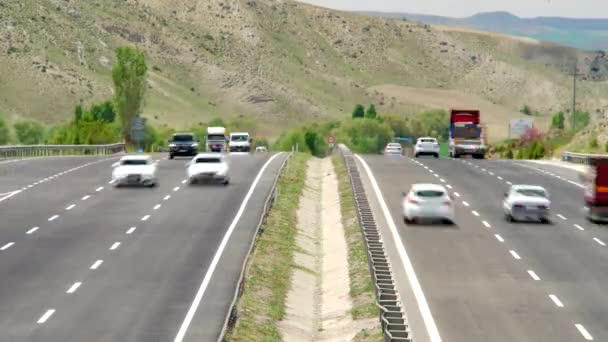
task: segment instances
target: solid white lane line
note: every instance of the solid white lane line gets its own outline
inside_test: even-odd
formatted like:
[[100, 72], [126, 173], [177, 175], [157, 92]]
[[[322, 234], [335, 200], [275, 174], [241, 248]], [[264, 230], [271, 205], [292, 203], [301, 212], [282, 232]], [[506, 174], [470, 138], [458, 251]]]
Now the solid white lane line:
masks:
[[43, 324], [54, 314], [56, 310], [54, 309], [49, 309], [41, 316], [37, 322], [39, 324]]
[[104, 187], [100, 187], [96, 189], [96, 192], [98, 192], [104, 189]]
[[495, 234], [496, 239], [501, 242], [504, 242], [504, 240], [499, 234]]
[[48, 220], [49, 221], [53, 221], [59, 217], [59, 215], [55, 215], [51, 216]]
[[172, 190], [175, 192], [179, 190], [180, 188], [181, 187], [176, 187]]
[[549, 294], [549, 298], [553, 301], [556, 306], [560, 307], [564, 307], [563, 303], [562, 303], [558, 297], [552, 294]]
[[448, 184], [445, 186], [449, 189], [452, 189], [452, 186]]
[[68, 211], [72, 209], [77, 205], [74, 204], [73, 204], [69, 205], [69, 206], [65, 208], [65, 210], [69, 210]]
[[606, 246], [606, 243], [605, 243], [601, 240], [595, 237], [592, 239], [599, 244], [603, 246]]
[[536, 281], [540, 281], [541, 280], [539, 276], [532, 270], [529, 270], [527, 271], [529, 275], [530, 275], [532, 279]]
[[484, 220], [483, 222], [482, 220], [482, 224], [487, 228], [491, 228], [491, 226], [488, 222]]
[[87, 196], [84, 196], [80, 199], [83, 201], [85, 201], [91, 197], [90, 195], [85, 195]]
[[113, 250], [115, 250], [120, 246], [121, 242], [116, 242], [108, 249]]
[[98, 260], [94, 262], [90, 267], [91, 270], [94, 270], [98, 268], [103, 262], [103, 260]]
[[431, 342], [438, 342], [442, 341], [438, 329], [423, 291], [411, 261], [408, 255], [401, 237], [399, 233], [386, 203], [383, 197], [377, 181], [371, 170], [365, 160], [358, 155], [355, 155], [365, 170], [369, 178], [383, 213], [383, 215], [388, 225], [397, 250], [404, 267], [406, 274], [413, 292], [424, 323]]
[[165, 201], [171, 198], [171, 196], [169, 195], [166, 196], [162, 199], [165, 200]]
[[153, 210], [158, 210], [161, 206], [161, 204], [158, 204], [154, 206]]
[[129, 235], [133, 233], [136, 229], [136, 227], [133, 227], [129, 228], [126, 232], [126, 234], [130, 234]]
[[150, 215], [146, 215], [142, 217], [141, 220], [142, 221], [147, 221], [150, 217]]
[[574, 224], [574, 228], [575, 227], [580, 230], [583, 231], [585, 230], [583, 227], [577, 224]]
[[503, 180], [503, 177], [500, 176], [496, 177], [500, 180]]
[[560, 214], [557, 214], [557, 218], [558, 217], [563, 220], [567, 220], [568, 219], [564, 216]]
[[75, 292], [81, 286], [82, 282], [75, 282], [66, 292], [67, 294], [71, 294]]
[[519, 260], [522, 258], [513, 250], [508, 251], [510, 252], [510, 253], [513, 257], [514, 258], [518, 260]]
[[454, 196], [459, 197], [460, 197], [460, 194], [458, 192], [454, 192]]
[[39, 229], [39, 227], [34, 227], [32, 228], [25, 233], [29, 235], [33, 233]]
[[594, 340], [594, 339], [591, 334], [587, 331], [583, 325], [579, 324], [575, 324], [575, 326], [577, 329], [586, 340], [590, 341]]
[[477, 211], [473, 210], [472, 213], [474, 216], [479, 217], [480, 215]]
[[214, 273], [216, 268], [232, 234], [245, 210], [247, 205], [255, 190], [263, 174], [273, 160], [282, 153], [278, 153], [269, 158], [259, 171], [243, 200], [233, 220], [227, 230], [205, 274], [201, 284], [191, 305], [186, 315], [174, 340], [176, 342], [181, 342], [184, 338], [191, 322], [197, 310]]
[[469, 207], [470, 204], [466, 201], [463, 201], [462, 204], [467, 207]]
[[0, 250], [4, 251], [5, 250], [9, 248], [15, 244], [14, 242], [10, 242], [6, 244], [0, 248]]

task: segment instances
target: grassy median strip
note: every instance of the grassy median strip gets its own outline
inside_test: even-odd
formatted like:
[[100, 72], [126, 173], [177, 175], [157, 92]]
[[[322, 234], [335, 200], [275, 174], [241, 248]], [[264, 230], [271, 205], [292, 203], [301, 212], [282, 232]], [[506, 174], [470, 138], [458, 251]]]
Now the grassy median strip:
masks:
[[[348, 249], [348, 254], [350, 285], [350, 293], [353, 304], [352, 315], [353, 320], [379, 317], [379, 311], [376, 305], [376, 301], [374, 288], [368, 264], [368, 258], [361, 232], [361, 228], [357, 219], [354, 199], [350, 182], [344, 161], [341, 156], [334, 154], [332, 158], [338, 180], [338, 186], [340, 198], [342, 219], [342, 223], [344, 227]], [[357, 341], [377, 341], [381, 340], [380, 325], [378, 321], [378, 326], [371, 330], [364, 331], [357, 336]]]
[[246, 272], [243, 294], [239, 301], [237, 309], [237, 321], [233, 329], [227, 336], [227, 341], [279, 341], [280, 337], [277, 322], [283, 319], [285, 312], [285, 300], [288, 291], [294, 251], [296, 247], [295, 239], [296, 233], [296, 213], [305, 182], [306, 174], [306, 163], [309, 157], [305, 154], [295, 154], [289, 162], [279, 179], [277, 186], [277, 197], [258, 238]]

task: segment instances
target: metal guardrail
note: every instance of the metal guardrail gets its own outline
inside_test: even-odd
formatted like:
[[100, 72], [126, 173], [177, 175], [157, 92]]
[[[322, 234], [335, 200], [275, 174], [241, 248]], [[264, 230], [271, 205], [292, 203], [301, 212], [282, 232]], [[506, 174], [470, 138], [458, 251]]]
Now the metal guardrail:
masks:
[[354, 156], [346, 146], [340, 144], [339, 148], [347, 169], [354, 196], [357, 215], [368, 256], [368, 265], [375, 288], [377, 305], [379, 309], [379, 317], [385, 341], [390, 342], [413, 342], [402, 303], [394, 282], [392, 271], [376, 221], [368, 200]]
[[562, 153], [562, 160], [568, 162], [572, 163], [589, 165], [592, 160], [603, 159], [608, 159], [608, 154], [589, 154], [581, 153], [567, 152], [568, 151]]
[[125, 151], [125, 143], [116, 143], [118, 144], [98, 145], [27, 145], [5, 146], [0, 146], [0, 159], [22, 158], [52, 156], [75, 155], [104, 155], [113, 154]]

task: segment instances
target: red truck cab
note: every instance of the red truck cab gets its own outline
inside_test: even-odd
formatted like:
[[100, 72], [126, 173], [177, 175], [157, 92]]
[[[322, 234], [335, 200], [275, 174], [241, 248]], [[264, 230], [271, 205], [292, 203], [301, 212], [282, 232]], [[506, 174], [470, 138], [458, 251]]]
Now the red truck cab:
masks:
[[593, 222], [608, 221], [608, 159], [599, 158], [597, 159], [591, 159], [589, 167], [582, 177], [585, 186], [584, 195], [584, 199], [587, 210], [587, 216], [589, 220]]

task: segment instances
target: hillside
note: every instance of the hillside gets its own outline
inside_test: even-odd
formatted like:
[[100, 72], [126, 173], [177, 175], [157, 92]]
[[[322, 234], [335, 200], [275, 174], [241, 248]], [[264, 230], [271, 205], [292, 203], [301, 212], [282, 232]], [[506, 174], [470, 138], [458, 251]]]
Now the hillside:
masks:
[[[542, 113], [569, 108], [571, 100], [571, 78], [565, 74], [571, 61], [576, 58], [588, 81], [580, 80], [578, 105], [601, 114], [608, 106], [608, 89], [603, 72], [608, 67], [604, 57], [591, 59], [583, 53], [573, 49], [505, 36], [443, 27], [434, 28], [407, 21], [364, 16], [325, 9], [290, 1], [192, 0], [171, 1], [167, 0], [40, 0], [36, 1], [4, 0], [0, 5], [0, 111], [12, 118], [28, 117], [51, 123], [69, 118], [80, 99], [86, 104], [112, 96], [110, 73], [116, 46], [134, 44], [145, 50], [149, 60], [150, 74], [145, 113], [152, 123], [180, 127], [198, 124], [216, 116], [235, 118], [244, 115], [259, 118], [261, 134], [275, 136], [284, 128], [305, 122], [349, 116], [354, 104], [376, 102], [380, 112], [407, 114], [420, 109], [443, 107], [453, 103], [464, 106], [489, 108], [483, 119], [491, 125], [490, 136], [497, 140], [506, 136], [508, 118], [519, 116], [518, 110], [526, 104]], [[442, 101], [430, 101], [432, 96], [417, 96], [413, 90], [441, 90]]]
[[608, 19], [585, 19], [553, 17], [521, 18], [507, 12], [488, 12], [480, 13], [464, 18], [455, 18], [431, 15], [400, 13], [364, 12], [366, 14], [390, 18], [404, 18], [432, 25], [443, 25], [473, 28], [481, 30], [534, 38], [586, 50], [608, 50]]

